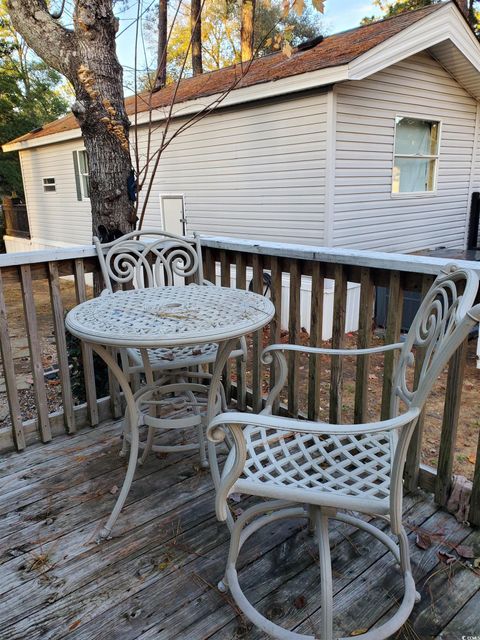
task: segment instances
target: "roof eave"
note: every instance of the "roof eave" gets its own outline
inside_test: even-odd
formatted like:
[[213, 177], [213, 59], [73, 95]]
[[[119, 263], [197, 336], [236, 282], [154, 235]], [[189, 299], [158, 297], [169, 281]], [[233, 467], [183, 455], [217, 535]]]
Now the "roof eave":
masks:
[[[215, 109], [227, 107], [293, 93], [325, 86], [348, 79], [348, 65], [340, 65], [318, 70], [233, 90], [227, 95]], [[65, 141], [81, 137], [81, 133], [79, 127], [65, 132], [52, 134], [17, 142], [13, 141], [2, 146], [3, 151], [18, 151]], [[224, 94], [219, 93], [175, 104], [172, 113], [172, 117], [180, 117], [189, 116], [200, 112], [216, 102]], [[147, 111], [139, 113], [136, 121], [138, 126], [151, 122], [164, 120], [168, 116], [169, 107], [163, 107], [153, 110], [151, 114]]]

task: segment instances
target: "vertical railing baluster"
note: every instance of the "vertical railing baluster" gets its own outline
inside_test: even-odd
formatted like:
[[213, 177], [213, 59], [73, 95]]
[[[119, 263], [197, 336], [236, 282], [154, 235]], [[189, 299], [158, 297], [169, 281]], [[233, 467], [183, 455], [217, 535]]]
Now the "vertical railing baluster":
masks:
[[[358, 335], [358, 339], [357, 348], [362, 349], [371, 347], [372, 333], [372, 322], [374, 298], [375, 289], [373, 284], [371, 270], [367, 267], [361, 267], [361, 282]], [[362, 423], [368, 421], [368, 384], [369, 364], [370, 360], [369, 355], [360, 355], [357, 359], [354, 410], [354, 423]]]
[[[88, 414], [91, 427], [99, 424], [99, 416], [98, 412], [94, 365], [92, 349], [81, 340], [81, 346], [84, 382]], [[81, 259], [74, 260], [74, 278], [77, 304], [79, 304], [87, 300], [84, 265]]]
[[11, 421], [12, 425], [12, 433], [14, 444], [17, 450], [23, 450], [26, 446], [16, 380], [15, 370], [10, 337], [8, 327], [8, 320], [2, 274], [0, 270], [0, 349], [7, 395]]
[[50, 296], [53, 314], [53, 320], [60, 381], [61, 387], [63, 406], [64, 421], [67, 433], [72, 433], [76, 432], [72, 393], [66, 339], [64, 317], [64, 307], [61, 295], [60, 287], [60, 283], [57, 263], [49, 261], [48, 266]]
[[[280, 259], [277, 257], [271, 257], [270, 265], [271, 267], [271, 301], [275, 308], [275, 314], [270, 323], [270, 344], [276, 344], [280, 343], [281, 335], [282, 301], [282, 268]], [[275, 384], [275, 359], [270, 368], [270, 388]], [[277, 398], [274, 402], [273, 411], [277, 413], [281, 399]]]
[[[313, 347], [320, 347], [322, 340], [323, 316], [324, 294], [324, 280], [322, 273], [321, 264], [313, 261], [312, 266], [311, 297], [310, 332], [309, 344]], [[319, 416], [320, 400], [320, 367], [321, 363], [320, 356], [312, 355], [309, 358], [308, 401], [308, 418], [311, 420], [318, 420]]]
[[[334, 292], [333, 315], [332, 344], [332, 348], [343, 348], [345, 339], [346, 314], [347, 292], [347, 279], [344, 265], [336, 264], [334, 268], [335, 287]], [[342, 419], [343, 363], [343, 358], [339, 356], [332, 356], [331, 363], [330, 400], [329, 413], [329, 418], [331, 423], [341, 423]]]
[[[231, 273], [229, 256], [225, 250], [220, 251], [220, 268], [221, 286], [224, 287], [230, 288], [231, 284]], [[227, 403], [231, 402], [232, 393], [231, 374], [231, 361], [228, 359], [223, 371], [223, 381]]]
[[[252, 368], [252, 396], [253, 394], [252, 404], [253, 411], [257, 413], [262, 409], [262, 367], [260, 359], [262, 348], [262, 343], [263, 331], [260, 330], [253, 333], [252, 340], [252, 355], [253, 359]], [[261, 256], [253, 254], [253, 291], [263, 295], [263, 262]]]
[[[424, 407], [419, 417], [409, 445], [406, 460], [404, 474], [404, 481], [406, 489], [412, 491], [418, 488], [419, 473], [421, 457], [422, 438], [426, 407]], [[415, 354], [414, 388], [417, 388], [425, 356], [425, 350], [417, 346]], [[424, 298], [432, 283], [432, 277], [425, 275], [422, 278], [421, 291], [421, 297]]]
[[457, 350], [451, 359], [449, 364], [440, 442], [435, 487], [435, 499], [440, 505], [445, 506], [450, 494], [452, 479], [453, 461], [461, 401], [462, 390], [468, 349], [468, 338]]
[[[288, 322], [289, 340], [289, 344], [299, 344], [300, 330], [300, 302], [301, 280], [301, 273], [300, 262], [297, 260], [290, 262], [289, 275], [289, 318]], [[296, 352], [292, 351], [288, 353], [288, 414], [297, 418], [299, 411], [299, 373], [298, 366], [299, 358]]]
[[40, 435], [42, 442], [46, 442], [50, 441], [52, 437], [49, 416], [48, 406], [40, 345], [40, 339], [38, 331], [37, 315], [33, 293], [33, 286], [30, 265], [25, 264], [20, 266], [20, 274], [26, 329], [29, 346], [35, 399], [37, 411], [37, 421]]
[[[239, 358], [238, 357], [236, 362], [237, 382], [237, 409], [240, 411], [245, 411], [247, 407], [246, 394], [246, 362]], [[235, 280], [236, 288], [239, 289], [246, 290], [246, 261], [245, 254], [238, 252], [235, 259]]]
[[209, 248], [202, 248], [204, 269], [203, 270], [205, 279], [209, 281], [213, 284], [216, 284], [216, 265], [214, 251]]
[[[389, 296], [385, 334], [385, 343], [389, 344], [398, 342], [400, 338], [403, 307], [403, 290], [401, 286], [401, 276], [399, 271], [392, 271], [390, 274], [389, 287]], [[381, 420], [390, 418], [392, 397], [391, 396], [393, 384], [393, 376], [398, 354], [392, 351], [386, 351], [384, 359], [384, 371], [382, 393]]]

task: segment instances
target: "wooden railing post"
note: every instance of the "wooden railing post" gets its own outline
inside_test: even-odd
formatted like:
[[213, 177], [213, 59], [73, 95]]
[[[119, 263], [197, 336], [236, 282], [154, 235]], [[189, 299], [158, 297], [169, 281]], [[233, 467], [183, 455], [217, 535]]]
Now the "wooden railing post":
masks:
[[[390, 272], [389, 287], [389, 297], [385, 335], [385, 343], [389, 344], [398, 342], [400, 337], [403, 308], [403, 290], [401, 287], [401, 274], [397, 271]], [[390, 418], [392, 398], [393, 376], [397, 354], [392, 351], [387, 351], [384, 358], [384, 370], [382, 394], [381, 420]]]
[[49, 418], [48, 403], [46, 394], [44, 373], [38, 328], [37, 316], [33, 294], [33, 287], [31, 269], [29, 265], [24, 264], [20, 266], [20, 274], [26, 327], [29, 346], [34, 390], [38, 419], [38, 426], [42, 442], [48, 442], [52, 438]]
[[[83, 374], [88, 413], [91, 426], [96, 426], [99, 422], [94, 366], [92, 349], [81, 340], [81, 347], [83, 367]], [[85, 280], [85, 272], [82, 260], [76, 259], [74, 262], [74, 277], [77, 303], [79, 304], [87, 300]]]
[[[371, 269], [364, 267], [361, 270], [361, 283], [358, 336], [358, 348], [363, 349], [370, 347], [372, 338], [372, 322], [375, 288], [373, 284]], [[368, 380], [370, 359], [368, 355], [363, 355], [358, 357], [357, 363], [356, 376], [354, 408], [354, 423], [362, 423], [368, 421]]]
[[12, 425], [12, 434], [14, 443], [17, 450], [21, 450], [25, 448], [25, 438], [23, 428], [22, 418], [18, 395], [13, 357], [9, 332], [8, 327], [8, 321], [3, 282], [2, 274], [0, 269], [0, 346], [4, 375], [7, 395]]
[[[270, 323], [270, 344], [276, 344], [280, 343], [281, 337], [282, 294], [282, 269], [279, 257], [272, 257], [270, 262], [271, 272], [271, 301], [275, 308], [275, 314]], [[275, 383], [275, 360], [270, 367], [270, 387], [272, 388]], [[278, 397], [274, 402], [273, 411], [278, 412], [280, 401]]]
[[[289, 341], [290, 344], [298, 344], [300, 332], [300, 302], [301, 280], [300, 262], [296, 260], [290, 263], [289, 276], [289, 317], [288, 321]], [[291, 350], [288, 354], [288, 413], [293, 417], [297, 417], [299, 409], [299, 385], [298, 354]]]
[[[263, 330], [255, 331], [252, 337], [252, 350], [253, 364], [252, 377], [253, 411], [258, 413], [262, 407], [262, 367], [260, 359], [262, 348], [262, 342]], [[263, 262], [261, 256], [253, 254], [253, 289], [255, 293], [263, 294]]]
[[75, 432], [75, 423], [72, 393], [70, 377], [66, 339], [64, 315], [64, 308], [61, 296], [58, 267], [55, 262], [48, 263], [50, 295], [52, 305], [55, 336], [60, 380], [61, 384], [64, 414], [64, 419], [67, 432], [71, 433]]
[[[344, 265], [335, 265], [334, 269], [335, 277], [335, 287], [334, 294], [333, 315], [332, 348], [343, 348], [345, 339], [346, 313], [347, 285], [347, 280]], [[329, 418], [331, 423], [342, 423], [342, 400], [343, 378], [343, 359], [339, 356], [331, 356], [331, 376], [330, 397]]]
[[[222, 250], [220, 253], [221, 282], [221, 286], [230, 288], [231, 284], [231, 274], [229, 257], [226, 251]], [[231, 401], [232, 390], [231, 371], [231, 363], [228, 359], [223, 371], [223, 384], [225, 391], [227, 403]]]
[[435, 486], [435, 498], [438, 503], [445, 506], [449, 498], [452, 482], [453, 461], [461, 401], [461, 395], [462, 391], [468, 345], [468, 340], [465, 340], [451, 359], [449, 364], [443, 417]]
[[[311, 298], [310, 329], [310, 335], [309, 344], [313, 347], [320, 347], [322, 340], [323, 318], [324, 292], [324, 279], [322, 275], [321, 266], [320, 262], [313, 262], [312, 267]], [[318, 420], [319, 416], [320, 398], [320, 356], [311, 355], [309, 359], [308, 401], [308, 418], [311, 420]]]
[[[246, 394], [246, 363], [240, 359], [237, 358], [236, 366], [237, 376], [237, 388], [236, 395], [237, 409], [240, 411], [246, 411], [247, 407]], [[236, 288], [246, 290], [247, 286], [246, 281], [246, 261], [245, 254], [237, 253], [235, 259], [235, 280]]]
[[[406, 489], [412, 491], [418, 488], [419, 481], [420, 463], [421, 459], [422, 439], [425, 414], [425, 407], [419, 417], [408, 449], [404, 473], [404, 481]], [[425, 356], [425, 350], [417, 347], [415, 355], [414, 389], [417, 387]], [[422, 279], [421, 294], [423, 300], [431, 285], [432, 281], [431, 277], [423, 275]]]

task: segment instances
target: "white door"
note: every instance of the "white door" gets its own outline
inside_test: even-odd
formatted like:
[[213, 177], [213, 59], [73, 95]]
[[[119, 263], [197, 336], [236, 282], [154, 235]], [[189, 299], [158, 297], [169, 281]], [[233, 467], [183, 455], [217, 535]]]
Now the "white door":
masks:
[[161, 195], [161, 205], [164, 230], [181, 236], [185, 235], [185, 228], [184, 207], [183, 196], [169, 195]]

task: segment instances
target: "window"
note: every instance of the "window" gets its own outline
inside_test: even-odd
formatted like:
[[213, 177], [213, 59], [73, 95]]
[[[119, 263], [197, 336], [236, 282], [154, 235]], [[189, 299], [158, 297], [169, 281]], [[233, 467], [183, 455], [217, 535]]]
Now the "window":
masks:
[[56, 191], [56, 187], [55, 178], [52, 177], [42, 178], [43, 187], [43, 191], [46, 192], [54, 192]]
[[396, 118], [394, 160], [392, 187], [392, 194], [431, 192], [435, 191], [439, 143], [440, 122], [401, 116]]
[[78, 200], [82, 200], [89, 199], [90, 195], [89, 190], [89, 175], [86, 151], [82, 150], [73, 151], [75, 173], [77, 193]]

